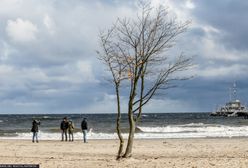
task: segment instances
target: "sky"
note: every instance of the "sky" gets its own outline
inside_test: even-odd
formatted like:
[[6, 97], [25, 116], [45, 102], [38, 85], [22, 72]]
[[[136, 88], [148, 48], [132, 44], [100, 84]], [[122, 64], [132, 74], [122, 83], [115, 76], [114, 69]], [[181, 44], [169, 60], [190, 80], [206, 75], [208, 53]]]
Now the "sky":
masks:
[[[99, 31], [109, 29], [117, 18], [134, 18], [137, 14], [137, 1], [131, 0], [124, 1], [118, 0], [44, 0], [40, 1], [34, 0], [0, 0], [0, 114], [31, 113], [110, 113], [116, 112], [115, 93], [112, 86], [106, 79], [108, 73], [105, 66], [98, 60], [96, 51], [99, 47]], [[207, 0], [203, 1], [191, 0], [151, 0], [151, 5], [155, 7], [160, 4], [166, 6], [171, 16], [181, 22], [192, 21], [187, 31], [177, 39], [177, 45], [168, 52], [175, 55], [182, 52], [188, 56], [193, 56], [195, 66], [187, 73], [195, 76], [191, 80], [180, 82], [177, 87], [167, 91], [165, 95], [155, 98], [145, 107], [144, 112], [211, 112], [218, 106], [229, 100], [229, 89], [236, 80], [238, 97], [244, 104], [248, 103], [248, 26], [247, 18], [248, 14], [248, 1], [242, 0]], [[122, 97], [124, 108], [127, 97]]]

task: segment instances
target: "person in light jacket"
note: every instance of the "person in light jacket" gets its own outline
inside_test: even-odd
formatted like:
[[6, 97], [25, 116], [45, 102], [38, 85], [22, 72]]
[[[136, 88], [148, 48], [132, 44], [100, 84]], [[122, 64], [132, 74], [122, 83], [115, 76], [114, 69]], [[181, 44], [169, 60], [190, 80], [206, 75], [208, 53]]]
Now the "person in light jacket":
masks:
[[68, 124], [68, 129], [69, 137], [69, 141], [74, 141], [73, 133], [74, 127], [74, 125], [72, 121], [70, 120]]

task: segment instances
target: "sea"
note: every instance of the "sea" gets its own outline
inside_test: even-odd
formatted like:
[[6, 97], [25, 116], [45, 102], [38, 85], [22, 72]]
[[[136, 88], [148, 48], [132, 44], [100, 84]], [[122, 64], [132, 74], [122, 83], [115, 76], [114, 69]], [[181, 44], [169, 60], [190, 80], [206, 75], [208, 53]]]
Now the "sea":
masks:
[[[143, 114], [141, 119], [137, 126], [135, 136], [136, 139], [157, 139], [180, 138], [219, 138], [226, 137], [230, 138], [235, 137], [248, 137], [248, 119], [236, 117], [232, 117], [210, 116], [210, 113], [203, 112], [201, 113], [147, 113]], [[63, 118], [66, 117], [73, 122], [75, 126], [74, 137], [77, 140], [81, 140], [83, 136], [80, 127], [82, 119], [87, 117], [89, 130], [88, 135], [88, 139], [118, 139], [115, 128], [116, 114], [28, 114], [22, 115], [20, 114], [16, 115], [10, 114], [12, 115], [0, 115], [0, 139], [31, 139], [32, 135], [31, 130], [32, 120], [35, 119], [41, 122], [39, 134], [39, 140], [60, 140], [61, 136], [59, 127]], [[127, 137], [128, 129], [128, 122], [127, 115], [123, 114], [121, 124], [124, 137]]]

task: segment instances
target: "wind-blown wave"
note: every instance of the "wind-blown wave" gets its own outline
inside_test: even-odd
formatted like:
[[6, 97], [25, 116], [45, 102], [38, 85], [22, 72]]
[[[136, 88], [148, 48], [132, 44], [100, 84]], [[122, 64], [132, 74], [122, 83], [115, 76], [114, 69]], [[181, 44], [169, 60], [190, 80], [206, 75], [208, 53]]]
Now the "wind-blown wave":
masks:
[[[170, 125], [162, 127], [138, 127], [139, 132], [136, 132], [135, 137], [137, 139], [148, 139], [169, 138], [196, 138], [219, 137], [248, 137], [248, 126], [231, 126], [219, 125], [201, 124], [197, 124], [174, 125]], [[102, 133], [104, 132], [97, 133], [92, 130], [88, 133], [88, 139], [118, 139], [117, 133]], [[47, 132], [39, 131], [39, 138], [45, 140], [60, 140], [62, 134], [58, 132]], [[23, 133], [15, 133], [15, 136], [11, 135], [1, 136], [1, 139], [31, 139], [33, 133], [29, 132]], [[79, 140], [83, 138], [82, 132], [74, 132], [74, 139]], [[124, 132], [123, 137], [127, 138], [128, 134]]]

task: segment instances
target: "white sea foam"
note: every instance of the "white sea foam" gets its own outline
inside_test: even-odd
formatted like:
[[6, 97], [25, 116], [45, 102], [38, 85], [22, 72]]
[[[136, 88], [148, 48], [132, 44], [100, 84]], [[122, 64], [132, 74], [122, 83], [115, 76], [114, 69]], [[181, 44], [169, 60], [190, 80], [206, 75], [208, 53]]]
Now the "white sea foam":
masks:
[[191, 123], [190, 124], [180, 125], [177, 126], [207, 126], [209, 124], [199, 123]]
[[144, 134], [153, 135], [157, 137], [166, 138], [186, 138], [205, 137], [231, 137], [248, 136], [248, 126], [234, 126], [214, 125], [216, 126], [210, 125], [203, 125], [202, 127], [196, 126], [198, 127], [186, 126], [180, 126], [174, 125], [176, 126], [156, 127], [139, 127], [142, 132], [143, 130]]
[[[248, 137], [248, 126], [236, 126], [214, 125], [209, 125], [203, 124], [202, 126], [196, 125], [195, 126], [195, 127], [191, 125], [173, 125], [162, 127], [139, 127], [139, 129], [143, 132], [137, 133], [135, 134], [135, 138], [138, 139], [147, 139], [168, 138], [195, 138], [218, 137]], [[116, 133], [96, 133], [92, 131], [91, 130], [88, 134], [88, 138], [91, 139], [118, 139], [118, 137]], [[60, 140], [61, 138], [61, 134], [59, 133], [53, 133], [40, 131], [39, 134], [39, 139], [44, 140]], [[31, 139], [32, 135], [31, 131], [28, 133], [17, 133], [17, 136], [7, 137], [0, 137], [0, 139]], [[74, 134], [74, 139], [76, 140], [80, 140], [84, 137], [83, 136], [81, 132], [77, 132], [75, 133]], [[123, 134], [124, 138], [127, 138], [128, 134]]]
[[41, 118], [45, 119], [52, 118], [49, 116], [44, 116]]
[[[94, 133], [90, 132], [92, 133], [88, 133], [88, 139], [116, 139], [118, 138], [117, 134], [113, 133], [112, 134], [102, 133]], [[40, 131], [38, 134], [39, 139], [44, 140], [60, 140], [61, 138], [61, 133], [52, 133], [44, 132]], [[31, 132], [29, 133], [17, 133], [18, 136], [12, 137], [0, 137], [0, 139], [30, 139], [32, 138], [32, 134]], [[76, 132], [78, 133], [74, 133], [74, 139], [76, 140], [83, 139], [83, 134], [80, 132]]]

